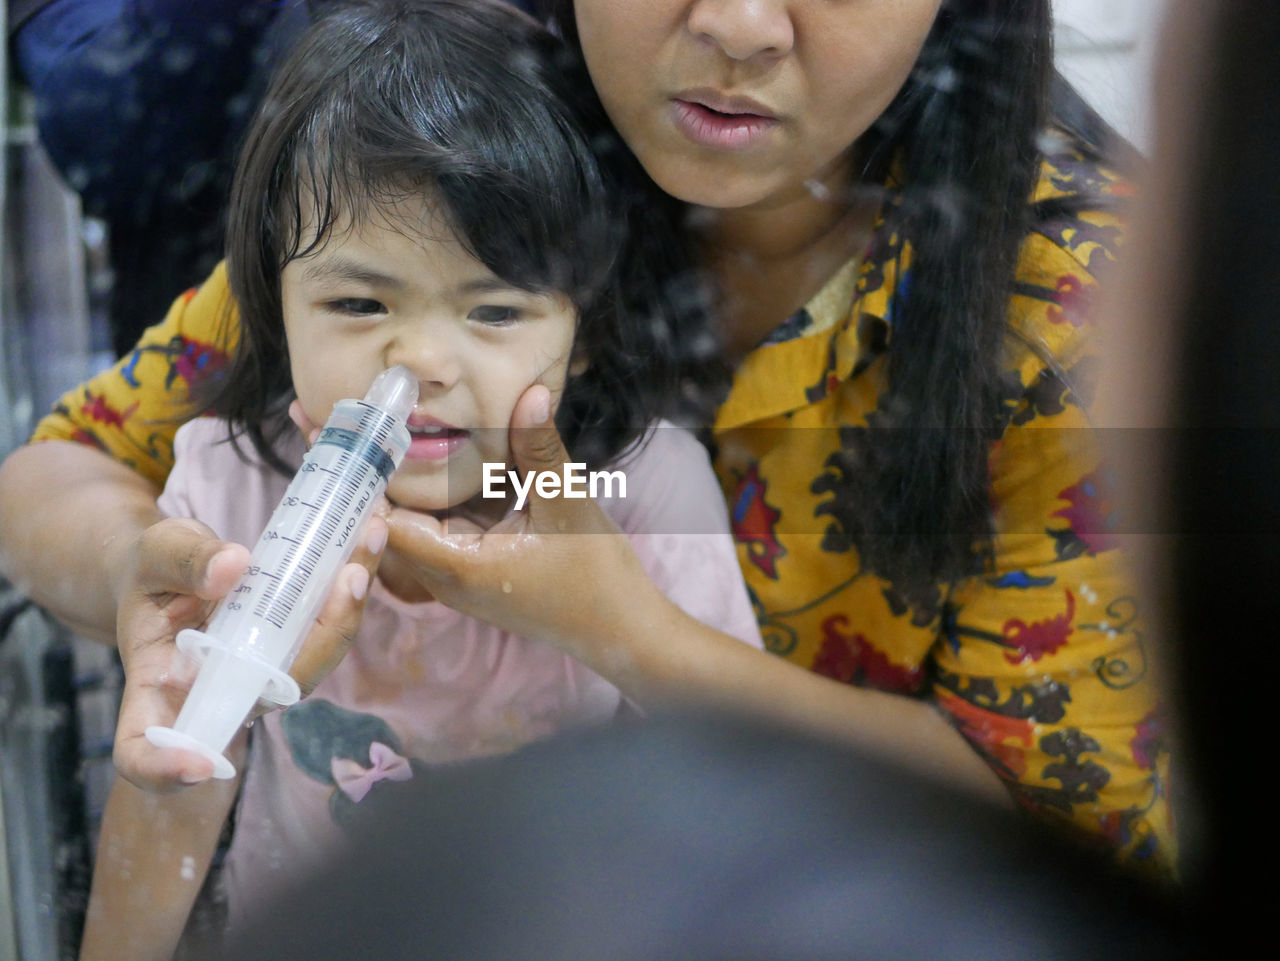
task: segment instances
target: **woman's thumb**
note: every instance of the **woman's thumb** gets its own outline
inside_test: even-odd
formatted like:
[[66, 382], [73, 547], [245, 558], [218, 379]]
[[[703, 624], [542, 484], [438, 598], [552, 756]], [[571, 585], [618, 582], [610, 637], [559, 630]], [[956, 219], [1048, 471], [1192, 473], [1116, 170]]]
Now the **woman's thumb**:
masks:
[[559, 474], [569, 459], [552, 417], [550, 392], [545, 385], [535, 384], [527, 389], [517, 403], [512, 415], [510, 445], [517, 470], [523, 475], [551, 471]]

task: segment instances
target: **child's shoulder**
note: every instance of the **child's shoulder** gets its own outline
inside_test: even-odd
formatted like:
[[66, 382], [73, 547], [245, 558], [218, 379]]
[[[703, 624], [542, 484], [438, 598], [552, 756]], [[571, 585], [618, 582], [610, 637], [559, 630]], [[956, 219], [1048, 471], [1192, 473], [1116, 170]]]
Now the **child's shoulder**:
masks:
[[659, 419], [651, 423], [637, 443], [619, 458], [616, 468], [625, 471], [627, 475], [647, 484], [653, 481], [673, 480], [678, 472], [711, 473], [710, 457], [708, 451], [691, 430], [664, 419]]
[[215, 415], [207, 414], [192, 418], [177, 429], [175, 437], [175, 456], [180, 453], [191, 454], [198, 451], [214, 447], [228, 436], [228, 423]]
[[262, 462], [246, 439], [232, 444], [227, 422], [216, 417], [198, 417], [181, 426], [175, 438], [175, 464], [160, 500], [161, 509], [167, 514], [193, 517], [205, 523], [225, 539], [253, 544], [289, 481]]
[[722, 522], [725, 511], [723, 498], [706, 449], [691, 431], [665, 420], [657, 420], [650, 425], [638, 442], [613, 464], [588, 474], [595, 477], [596, 487], [592, 495], [617, 524], [628, 534], [657, 533], [719, 533], [728, 527]]
[[619, 458], [619, 464], [640, 465], [661, 461], [665, 457], [676, 457], [692, 459], [709, 459], [706, 449], [691, 430], [660, 417], [649, 424], [639, 441]]

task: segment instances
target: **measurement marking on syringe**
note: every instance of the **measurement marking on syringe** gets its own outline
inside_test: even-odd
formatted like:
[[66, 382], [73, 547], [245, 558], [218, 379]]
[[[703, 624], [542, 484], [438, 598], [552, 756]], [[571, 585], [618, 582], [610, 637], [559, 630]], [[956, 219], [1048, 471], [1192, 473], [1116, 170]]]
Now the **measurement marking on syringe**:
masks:
[[313, 449], [307, 475], [325, 474], [305, 483], [308, 499], [304, 500], [296, 494], [286, 495], [285, 505], [300, 510], [288, 535], [279, 533], [276, 538], [287, 543], [274, 562], [268, 575], [272, 583], [260, 595], [255, 614], [279, 629], [290, 617], [329, 549], [344, 547], [356, 532], [358, 520], [369, 500], [380, 488], [380, 483], [394, 468], [382, 447], [393, 426], [387, 422], [369, 424], [370, 418], [361, 422], [360, 431], [370, 430], [365, 437], [354, 431], [326, 429]]
[[348, 452], [342, 452], [336, 460], [342, 472], [319, 468], [338, 480], [328, 480], [321, 485], [319, 504], [298, 500], [292, 506], [307, 508], [307, 517], [293, 537], [281, 535], [279, 539], [290, 543], [281, 558], [277, 573], [273, 574], [274, 588], [262, 596], [255, 613], [277, 628], [281, 628], [289, 617], [336, 534], [345, 527], [344, 540], [353, 530], [352, 506], [364, 491], [362, 505], [378, 484], [363, 471], [364, 478], [351, 476], [352, 459]]

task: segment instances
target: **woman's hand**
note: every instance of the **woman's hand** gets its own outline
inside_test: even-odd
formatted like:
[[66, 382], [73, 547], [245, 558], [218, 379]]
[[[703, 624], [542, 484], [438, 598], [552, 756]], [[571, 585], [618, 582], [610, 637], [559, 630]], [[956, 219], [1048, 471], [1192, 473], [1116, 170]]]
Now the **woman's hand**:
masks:
[[[589, 664], [596, 665], [601, 651], [584, 649], [617, 635], [622, 618], [637, 619], [635, 602], [650, 593], [660, 596], [621, 531], [591, 498], [542, 498], [531, 488], [525, 506], [486, 532], [457, 518], [442, 520], [407, 509], [392, 508], [388, 519], [397, 568], [445, 604], [513, 633], [549, 641]], [[535, 384], [521, 397], [512, 414], [510, 444], [516, 467], [522, 474], [547, 470], [559, 474], [570, 459], [554, 426], [547, 387]]]
[[[649, 578], [626, 537], [591, 499], [540, 498], [533, 488], [525, 508], [486, 532], [458, 527], [409, 510], [393, 508], [389, 517], [390, 545], [398, 565], [410, 565], [416, 579], [444, 603], [512, 632], [548, 641], [601, 675], [646, 710], [680, 705], [748, 713], [799, 730], [852, 743], [878, 755], [1007, 803], [1008, 795], [990, 768], [929, 703], [841, 683], [808, 671], [698, 621], [669, 600]], [[560, 471], [569, 458], [550, 418], [547, 389], [536, 385], [525, 392], [512, 415], [511, 449], [519, 471]]]
[[[190, 519], [170, 518], [148, 528], [136, 539], [131, 552], [131, 568], [118, 606], [117, 638], [126, 678], [116, 733], [114, 759], [118, 773], [134, 784], [152, 791], [166, 791], [207, 779], [212, 773], [211, 761], [193, 752], [152, 746], [143, 733], [151, 725], [173, 726], [195, 676], [195, 666], [176, 649], [175, 638], [180, 629], [203, 627], [220, 600], [233, 588], [250, 561], [250, 552], [241, 545], [220, 541], [207, 526]], [[386, 522], [377, 515], [370, 520], [360, 545], [342, 571], [290, 671], [305, 694], [315, 687], [343, 658], [358, 629], [368, 588], [386, 540]]]

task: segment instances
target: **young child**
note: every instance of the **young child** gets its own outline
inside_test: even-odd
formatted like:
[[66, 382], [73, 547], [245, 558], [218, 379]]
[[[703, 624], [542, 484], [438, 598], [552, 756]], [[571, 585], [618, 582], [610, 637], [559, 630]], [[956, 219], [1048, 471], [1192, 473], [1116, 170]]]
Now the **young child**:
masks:
[[[689, 613], [756, 646], [760, 641], [706, 453], [690, 434], [658, 420], [690, 365], [674, 355], [673, 324], [694, 344], [704, 317], [687, 290], [667, 291], [650, 279], [672, 275], [677, 249], [624, 149], [613, 147], [587, 77], [553, 38], [531, 20], [495, 1], [404, 2], [346, 5], [314, 26], [279, 72], [246, 141], [231, 199], [227, 265], [244, 332], [208, 417], [189, 422], [177, 435], [176, 462], [162, 501], [168, 513], [196, 518], [227, 539], [252, 545], [300, 461], [304, 445], [285, 414], [294, 398], [306, 420], [322, 424], [336, 400], [362, 396], [379, 371], [401, 363], [416, 374], [420, 391], [408, 454], [386, 492], [391, 502], [490, 526], [513, 506], [484, 495], [484, 463], [510, 463], [508, 427], [515, 403], [532, 384], [547, 385], [558, 425], [579, 461], [623, 472], [627, 490], [601, 502], [632, 540], [650, 575]], [[427, 775], [430, 766], [509, 750], [568, 726], [609, 722], [624, 705], [618, 689], [549, 645], [503, 633], [409, 590], [388, 550], [350, 653], [307, 699], [254, 725], [222, 879], [233, 926], [332, 851], [366, 796]], [[234, 796], [234, 786], [213, 781], [173, 795], [153, 796], [118, 781], [104, 821], [82, 957], [167, 958], [174, 949]]]

